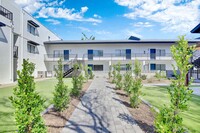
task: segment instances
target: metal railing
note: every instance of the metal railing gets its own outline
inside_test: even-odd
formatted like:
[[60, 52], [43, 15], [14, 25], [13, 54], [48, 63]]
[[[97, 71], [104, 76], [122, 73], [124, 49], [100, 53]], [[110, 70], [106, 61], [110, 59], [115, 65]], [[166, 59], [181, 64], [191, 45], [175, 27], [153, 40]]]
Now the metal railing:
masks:
[[57, 60], [62, 59], [62, 61], [68, 61], [72, 60], [77, 59], [77, 54], [70, 54], [66, 55], [62, 54], [45, 54], [44, 57], [44, 61], [59, 61]]
[[172, 58], [171, 53], [166, 53], [161, 55], [157, 54], [148, 54], [150, 53], [145, 54], [141, 53], [125, 54], [108, 53], [107, 53], [105, 53], [102, 55], [88, 54], [84, 54], [83, 56], [83, 60], [133, 60], [137, 59], [142, 60], [172, 60]]
[[2, 6], [0, 4], [0, 15], [1, 15], [7, 18], [12, 21], [13, 19], [13, 13], [8, 10]]

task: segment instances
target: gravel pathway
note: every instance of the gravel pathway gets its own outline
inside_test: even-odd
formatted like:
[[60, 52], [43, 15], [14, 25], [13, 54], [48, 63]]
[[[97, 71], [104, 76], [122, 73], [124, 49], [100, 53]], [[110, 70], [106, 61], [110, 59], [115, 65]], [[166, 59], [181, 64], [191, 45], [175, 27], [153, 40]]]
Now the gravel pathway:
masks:
[[66, 124], [65, 128], [63, 129], [61, 133], [144, 133], [136, 123], [127, 109], [123, 104], [119, 103], [119, 98], [115, 93], [113, 89], [112, 90], [113, 85], [107, 82], [106, 78], [104, 76], [100, 76], [97, 78], [95, 78], [88, 90], [81, 100], [81, 101]]

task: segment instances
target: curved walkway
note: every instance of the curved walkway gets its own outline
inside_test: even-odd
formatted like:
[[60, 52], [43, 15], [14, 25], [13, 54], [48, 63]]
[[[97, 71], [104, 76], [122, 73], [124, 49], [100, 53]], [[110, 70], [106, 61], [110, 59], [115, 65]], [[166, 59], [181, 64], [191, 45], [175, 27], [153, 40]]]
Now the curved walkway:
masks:
[[143, 132], [140, 128], [136, 123], [129, 112], [123, 104], [119, 103], [119, 98], [115, 93], [113, 89], [112, 90], [113, 85], [107, 82], [106, 78], [102, 76], [97, 77], [99, 78], [95, 78], [91, 85], [85, 94], [82, 98], [81, 101], [66, 124], [65, 128], [63, 129], [61, 133], [141, 133]]

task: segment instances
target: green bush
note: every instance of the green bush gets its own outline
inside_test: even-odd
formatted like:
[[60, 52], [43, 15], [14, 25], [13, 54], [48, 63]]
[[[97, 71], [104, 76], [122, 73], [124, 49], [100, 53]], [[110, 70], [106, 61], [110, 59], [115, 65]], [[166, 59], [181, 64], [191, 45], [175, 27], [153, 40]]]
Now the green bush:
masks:
[[74, 69], [72, 77], [72, 81], [73, 87], [72, 88], [71, 95], [76, 97], [80, 95], [80, 92], [83, 86], [84, 80], [84, 78], [82, 74], [79, 74], [78, 68], [79, 69], [80, 68], [79, 64], [76, 63], [76, 65], [75, 63], [73, 67]]
[[86, 82], [87, 82], [89, 78], [88, 67], [89, 66], [85, 66], [84, 68], [85, 78]]
[[141, 63], [137, 60], [136, 59], [134, 63], [134, 67], [133, 71], [135, 75], [135, 78], [132, 83], [131, 90], [131, 96], [130, 94], [131, 98], [130, 99], [131, 107], [135, 107], [134, 108], [138, 107], [138, 106], [140, 102], [139, 96], [141, 95], [141, 91], [140, 90], [142, 87], [142, 81], [140, 77], [141, 77]]
[[144, 80], [148, 79], [147, 78], [147, 75], [143, 74], [142, 76], [141, 74], [141, 79]]
[[93, 79], [94, 77], [94, 76], [93, 72], [92, 67], [88, 67], [89, 69], [89, 79]]
[[[176, 64], [181, 74], [177, 74], [177, 69], [176, 71], [175, 66], [173, 66], [174, 74], [176, 78], [177, 79], [173, 80], [169, 88], [168, 87], [168, 91], [170, 95], [170, 105], [169, 107], [165, 106], [163, 108], [157, 116], [155, 122], [155, 127], [157, 132], [162, 133], [183, 133], [185, 132], [185, 128], [183, 126], [183, 119], [180, 114], [184, 112], [184, 111], [188, 109], [188, 102], [191, 98], [192, 90], [188, 89], [189, 88], [186, 83], [186, 76], [189, 70], [192, 66], [193, 65], [189, 63], [189, 61], [192, 56], [195, 46], [189, 46], [187, 40], [185, 40], [184, 36], [182, 36], [176, 45], [171, 46], [171, 51], [173, 58], [176, 62]], [[191, 80], [189, 84], [190, 85], [191, 84]]]
[[23, 67], [21, 71], [18, 71], [18, 77], [19, 75], [18, 82], [18, 87], [14, 88], [13, 96], [12, 96], [9, 98], [11, 101], [15, 109], [15, 114], [14, 112], [15, 118], [15, 119], [18, 130], [19, 133], [46, 133], [47, 131], [41, 116], [41, 114], [40, 114], [43, 109], [45, 100], [35, 91], [35, 85], [34, 78], [32, 75], [34, 71], [35, 68], [33, 63], [29, 63], [29, 61], [24, 59], [23, 62], [22, 67]]
[[56, 86], [55, 87], [55, 91], [53, 93], [54, 96], [53, 101], [54, 107], [57, 111], [61, 111], [65, 109], [67, 106], [69, 102], [70, 98], [69, 96], [70, 92], [68, 88], [64, 83], [63, 78], [63, 67], [61, 58], [58, 62], [58, 69], [56, 69], [56, 73], [58, 82]]
[[131, 65], [130, 62], [127, 66], [128, 69], [127, 70], [125, 74], [124, 75], [124, 79], [123, 83], [124, 89], [129, 96], [131, 92], [132, 80], [133, 82], [132, 71]]

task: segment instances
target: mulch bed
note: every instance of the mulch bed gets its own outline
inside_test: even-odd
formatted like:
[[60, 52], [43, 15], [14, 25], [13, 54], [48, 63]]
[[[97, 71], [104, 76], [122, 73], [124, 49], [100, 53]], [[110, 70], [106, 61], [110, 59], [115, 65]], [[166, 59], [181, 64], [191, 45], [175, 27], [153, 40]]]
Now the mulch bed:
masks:
[[[131, 114], [132, 116], [140, 127], [145, 133], [152, 133], [156, 132], [154, 130], [154, 123], [155, 115], [155, 111], [152, 110], [154, 109], [152, 109], [147, 105], [145, 103], [141, 102], [138, 108], [131, 108], [130, 103], [130, 99], [128, 95], [126, 94], [124, 90], [117, 90], [114, 88], [112, 88], [116, 91], [115, 92], [119, 97], [121, 101], [121, 103], [123, 103], [127, 108]], [[111, 80], [107, 81], [110, 83], [111, 83]]]
[[43, 116], [45, 123], [45, 124], [47, 127], [48, 133], [57, 133], [61, 131], [65, 126], [66, 123], [72, 114], [73, 112], [76, 108], [80, 101], [80, 99], [85, 93], [89, 87], [92, 82], [92, 80], [89, 80], [88, 82], [83, 85], [83, 90], [82, 88], [81, 93], [79, 97], [77, 98], [72, 98], [68, 106], [68, 108], [67, 108], [62, 112], [56, 112], [55, 109], [51, 109], [45, 114]]

